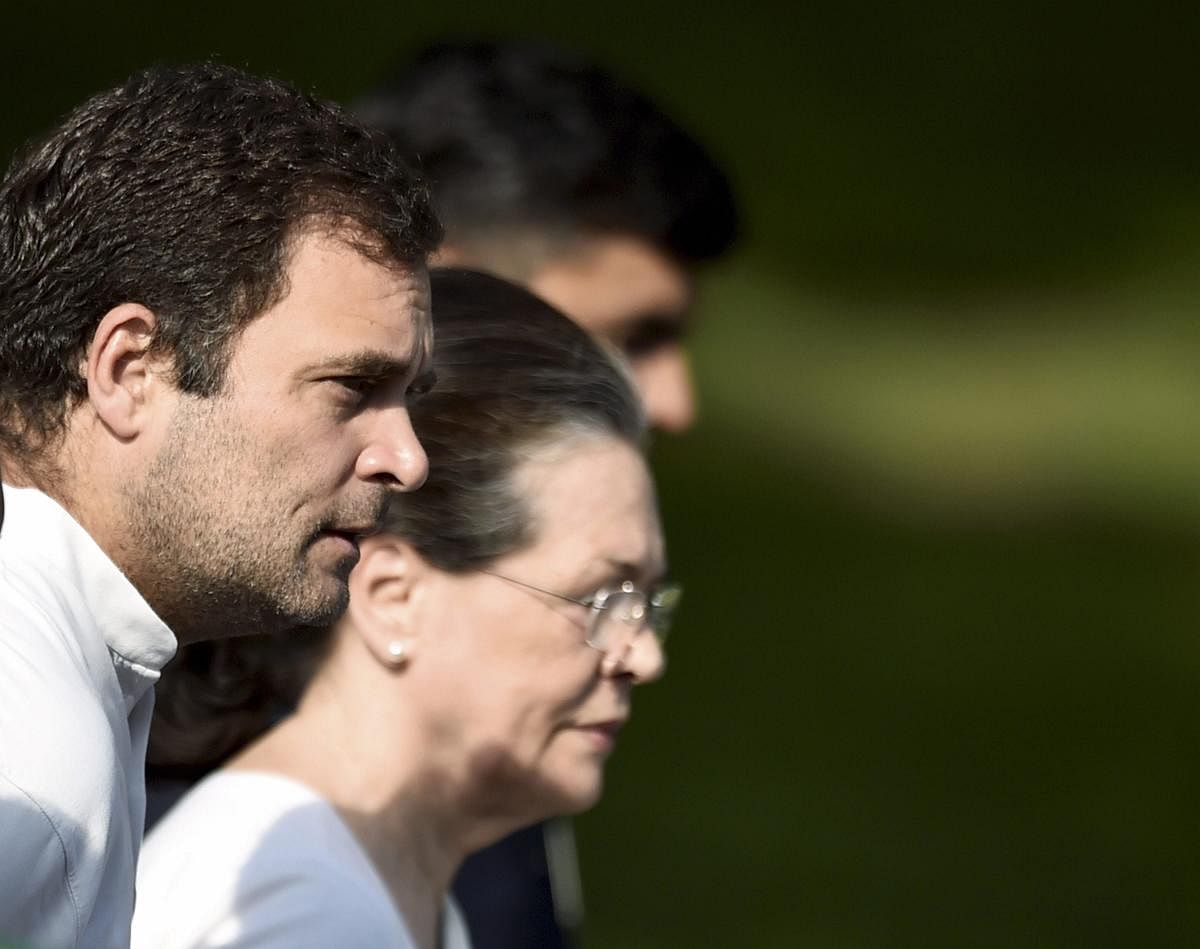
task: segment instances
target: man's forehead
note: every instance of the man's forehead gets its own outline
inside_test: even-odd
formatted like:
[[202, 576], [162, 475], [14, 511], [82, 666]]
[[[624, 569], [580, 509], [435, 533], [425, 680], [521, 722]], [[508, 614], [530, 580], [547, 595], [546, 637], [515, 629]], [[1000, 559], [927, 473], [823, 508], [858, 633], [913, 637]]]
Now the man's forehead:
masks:
[[529, 280], [532, 289], [592, 332], [609, 338], [620, 345], [638, 322], [652, 322], [660, 327], [673, 326], [677, 335], [681, 331], [693, 296], [692, 277], [682, 265], [644, 239], [625, 235], [597, 235], [572, 243], [562, 253], [546, 261]]
[[432, 361], [433, 329], [429, 281], [425, 268], [395, 271], [398, 278], [394, 287], [375, 298], [381, 313], [372, 317], [365, 311], [348, 312], [343, 333], [338, 334], [335, 345], [325, 352], [323, 362], [327, 367], [358, 375], [381, 377], [424, 371]]
[[319, 232], [300, 239], [290, 258], [285, 296], [244, 327], [235, 352], [253, 359], [259, 370], [273, 366], [286, 372], [288, 364], [353, 369], [350, 363], [376, 364], [367, 368], [378, 370], [384, 362], [403, 363], [427, 359], [430, 331], [430, 291], [427, 271], [422, 261], [413, 265], [381, 265], [347, 242]]
[[428, 269], [423, 265], [411, 274], [418, 286], [418, 292], [411, 303], [411, 312], [413, 324], [413, 358], [427, 364], [432, 361], [434, 338], [434, 329], [432, 311], [433, 302], [429, 278]]
[[395, 271], [403, 280], [414, 288], [413, 305], [421, 309], [427, 320], [431, 309], [431, 302], [432, 298], [428, 266], [423, 262], [395, 264]]

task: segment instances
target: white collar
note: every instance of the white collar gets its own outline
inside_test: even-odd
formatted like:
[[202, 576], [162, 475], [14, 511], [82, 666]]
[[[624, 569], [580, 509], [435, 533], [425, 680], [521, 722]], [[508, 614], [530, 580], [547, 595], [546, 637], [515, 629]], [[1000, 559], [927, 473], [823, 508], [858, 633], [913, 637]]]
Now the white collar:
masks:
[[0, 530], [1, 547], [14, 546], [18, 553], [17, 562], [39, 563], [51, 569], [57, 581], [76, 589], [112, 656], [127, 703], [132, 706], [159, 677], [162, 666], [174, 655], [177, 644], [173, 634], [132, 584], [79, 523], [53, 499], [35, 488], [17, 488], [3, 485], [4, 518]]

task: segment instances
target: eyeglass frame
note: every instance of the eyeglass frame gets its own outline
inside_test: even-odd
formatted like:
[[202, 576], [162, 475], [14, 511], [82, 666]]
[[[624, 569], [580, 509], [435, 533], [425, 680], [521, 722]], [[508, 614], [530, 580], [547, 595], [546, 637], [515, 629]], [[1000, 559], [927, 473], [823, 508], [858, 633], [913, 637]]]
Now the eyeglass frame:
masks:
[[[521, 588], [587, 608], [592, 612], [585, 628], [585, 645], [605, 654], [613, 653], [613, 648], [604, 648], [592, 642], [596, 630], [608, 610], [606, 604], [610, 598], [619, 595], [637, 594], [642, 598], [644, 615], [631, 618], [639, 621], [634, 637], [644, 628], [648, 628], [662, 649], [669, 634], [674, 613], [682, 596], [682, 585], [672, 581], [656, 583], [649, 591], [642, 590], [629, 580], [624, 580], [615, 588], [603, 587], [587, 597], [580, 598], [558, 593], [494, 571], [480, 569], [480, 573], [497, 578]], [[655, 613], [665, 613], [665, 620], [660, 628], [654, 620]], [[660, 599], [667, 594], [672, 594], [670, 605], [663, 604]]]

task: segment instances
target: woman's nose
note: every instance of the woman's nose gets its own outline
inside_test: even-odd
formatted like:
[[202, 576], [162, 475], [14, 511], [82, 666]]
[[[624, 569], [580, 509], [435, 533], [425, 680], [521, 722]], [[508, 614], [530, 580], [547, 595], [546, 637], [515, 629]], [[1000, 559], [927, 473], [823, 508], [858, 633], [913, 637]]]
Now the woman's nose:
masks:
[[628, 640], [617, 650], [606, 656], [602, 664], [603, 673], [610, 676], [629, 675], [638, 684], [656, 681], [665, 673], [666, 661], [664, 646], [655, 634], [647, 627], [643, 627], [639, 632]]

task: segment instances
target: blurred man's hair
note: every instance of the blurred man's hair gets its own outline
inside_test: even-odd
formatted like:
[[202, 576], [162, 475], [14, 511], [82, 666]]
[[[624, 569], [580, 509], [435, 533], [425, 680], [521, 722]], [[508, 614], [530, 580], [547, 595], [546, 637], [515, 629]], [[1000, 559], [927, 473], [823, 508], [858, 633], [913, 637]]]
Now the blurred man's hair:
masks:
[[522, 235], [568, 237], [592, 233], [617, 233], [639, 236], [686, 265], [718, 256], [729, 248], [737, 232], [737, 215], [729, 181], [704, 148], [645, 97], [599, 67], [565, 51], [537, 43], [509, 41], [433, 45], [352, 106], [363, 120], [389, 133], [406, 152], [416, 157], [432, 188], [438, 213], [446, 227], [448, 244], [471, 245], [481, 241], [510, 240]]
[[0, 449], [27, 460], [63, 431], [67, 414], [87, 393], [80, 367], [97, 325], [106, 312], [123, 301], [143, 304], [158, 317], [153, 346], [171, 358], [176, 383], [183, 391], [210, 396], [221, 389], [231, 341], [246, 324], [285, 293], [289, 241], [309, 226], [321, 227], [346, 239], [370, 258], [387, 265], [421, 264], [442, 236], [425, 187], [384, 134], [366, 128], [341, 109], [282, 84], [218, 65], [151, 68], [86, 102], [12, 164], [0, 185]]

